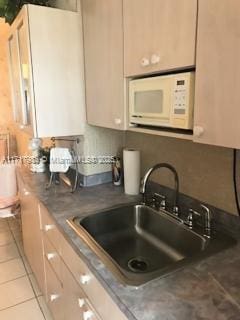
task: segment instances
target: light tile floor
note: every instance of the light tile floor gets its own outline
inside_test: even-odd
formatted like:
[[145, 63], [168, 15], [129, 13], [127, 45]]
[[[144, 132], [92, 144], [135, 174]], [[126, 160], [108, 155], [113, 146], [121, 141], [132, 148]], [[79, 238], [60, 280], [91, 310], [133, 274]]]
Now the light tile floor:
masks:
[[53, 320], [46, 305], [42, 294], [38, 286], [31, 269], [24, 255], [20, 220], [16, 218], [10, 218], [6, 219], [0, 219], [0, 320], [11, 320], [15, 319], [20, 320]]

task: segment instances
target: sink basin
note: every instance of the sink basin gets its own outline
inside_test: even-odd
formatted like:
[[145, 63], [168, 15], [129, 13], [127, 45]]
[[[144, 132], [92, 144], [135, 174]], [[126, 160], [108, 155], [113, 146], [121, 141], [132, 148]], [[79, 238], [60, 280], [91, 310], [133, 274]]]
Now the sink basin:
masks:
[[158, 211], [144, 205], [126, 205], [113, 208], [85, 217], [76, 217], [67, 221], [78, 234], [87, 243], [118, 278], [124, 283], [137, 286], [147, 282], [157, 277], [166, 275], [192, 262], [213, 254], [233, 245], [236, 241], [224, 234], [217, 233], [210, 240], [188, 228], [179, 220], [173, 218], [163, 211]]

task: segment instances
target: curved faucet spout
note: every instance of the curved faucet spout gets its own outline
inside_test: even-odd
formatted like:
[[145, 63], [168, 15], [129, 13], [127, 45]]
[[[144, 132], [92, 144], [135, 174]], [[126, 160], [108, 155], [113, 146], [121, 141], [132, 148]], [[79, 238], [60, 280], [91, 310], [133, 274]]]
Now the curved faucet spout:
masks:
[[143, 203], [146, 203], [146, 188], [149, 178], [154, 171], [161, 168], [166, 168], [170, 170], [174, 175], [175, 188], [175, 192], [173, 208], [175, 208], [176, 209], [178, 205], [178, 201], [179, 185], [179, 178], [176, 169], [171, 165], [167, 163], [159, 163], [155, 165], [148, 170], [142, 180], [142, 182], [140, 192], [143, 196]]

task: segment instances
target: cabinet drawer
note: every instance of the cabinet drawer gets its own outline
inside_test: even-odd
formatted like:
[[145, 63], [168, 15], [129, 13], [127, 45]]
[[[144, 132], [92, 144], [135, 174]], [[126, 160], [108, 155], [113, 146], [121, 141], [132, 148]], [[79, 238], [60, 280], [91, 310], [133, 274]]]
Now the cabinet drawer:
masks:
[[62, 285], [56, 276], [49, 263], [45, 258], [46, 283], [46, 301], [49, 308], [53, 315], [54, 319], [60, 320], [64, 320], [64, 315], [63, 311], [64, 305], [63, 292]]
[[41, 212], [42, 228], [43, 232], [50, 241], [57, 251], [58, 253], [61, 251], [60, 238], [60, 233], [58, 229], [57, 228], [56, 224], [53, 220], [49, 215], [47, 209], [42, 205], [41, 204], [40, 214]]
[[103, 320], [109, 320], [109, 315], [111, 315], [111, 319], [118, 320], [127, 320], [115, 303], [92, 273], [91, 273], [86, 265], [80, 258], [70, 245], [65, 239], [61, 239], [62, 247], [62, 258], [83, 290], [85, 292], [94, 308]]
[[60, 256], [56, 250], [48, 239], [44, 233], [43, 237], [44, 253], [45, 258], [49, 263], [56, 274], [59, 280], [62, 282], [61, 262], [61, 260]]
[[[82, 313], [82, 316], [83, 320], [89, 319], [94, 320], [101, 320], [100, 316], [97, 313], [95, 309], [94, 311], [94, 307], [91, 304], [87, 298], [86, 300], [85, 298], [84, 303], [81, 309]], [[113, 318], [114, 320], [116, 319], [114, 318]]]
[[63, 261], [62, 264], [63, 283], [64, 293], [64, 305], [65, 319], [78, 320], [84, 320], [83, 317], [83, 311], [82, 309], [85, 303], [86, 297], [85, 293], [83, 291], [69, 270], [64, 263]]

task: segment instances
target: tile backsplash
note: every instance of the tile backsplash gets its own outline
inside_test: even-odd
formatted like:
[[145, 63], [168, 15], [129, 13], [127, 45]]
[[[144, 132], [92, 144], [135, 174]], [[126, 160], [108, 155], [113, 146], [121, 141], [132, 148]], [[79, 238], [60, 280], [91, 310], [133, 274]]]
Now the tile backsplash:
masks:
[[[86, 125], [85, 129], [85, 133], [80, 142], [78, 149], [78, 155], [81, 155], [85, 157], [90, 156], [96, 156], [94, 157], [103, 156], [114, 156], [120, 152], [124, 143], [124, 132], [120, 131], [107, 129], [88, 125]], [[86, 176], [103, 173], [111, 171], [111, 164], [79, 164], [79, 172]]]
[[[80, 139], [81, 141], [78, 147], [78, 155], [85, 156], [90, 156], [113, 155], [120, 153], [123, 147], [139, 149], [141, 152], [141, 176], [143, 176], [147, 169], [158, 162], [166, 162], [172, 164], [176, 169], [179, 175], [180, 183], [180, 192], [198, 200], [209, 204], [232, 214], [237, 214], [234, 192], [232, 173], [233, 167], [233, 150], [224, 148], [194, 143], [190, 141], [130, 132], [123, 132], [86, 125], [85, 135]], [[96, 179], [110, 179], [111, 165], [95, 164], [83, 164], [79, 166], [79, 171], [86, 181], [85, 185], [92, 185]], [[151, 180], [171, 188], [173, 187], [173, 177], [165, 168], [152, 174]]]

